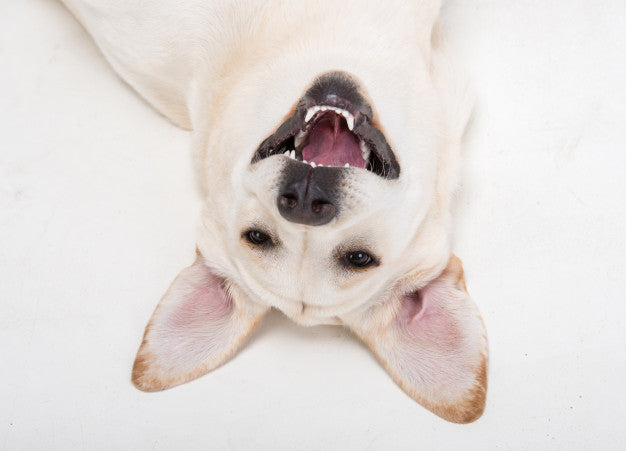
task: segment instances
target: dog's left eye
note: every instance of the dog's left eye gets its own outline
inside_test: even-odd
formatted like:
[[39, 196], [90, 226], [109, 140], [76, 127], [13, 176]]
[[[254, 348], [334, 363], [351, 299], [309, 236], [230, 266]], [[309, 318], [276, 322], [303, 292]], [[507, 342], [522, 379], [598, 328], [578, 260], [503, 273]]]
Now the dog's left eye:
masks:
[[377, 264], [374, 258], [369, 254], [363, 251], [355, 251], [346, 253], [343, 258], [347, 265], [359, 269], [363, 269], [372, 265]]
[[271, 240], [270, 236], [258, 230], [250, 230], [244, 233], [245, 239], [252, 244], [259, 246], [262, 245], [271, 244]]

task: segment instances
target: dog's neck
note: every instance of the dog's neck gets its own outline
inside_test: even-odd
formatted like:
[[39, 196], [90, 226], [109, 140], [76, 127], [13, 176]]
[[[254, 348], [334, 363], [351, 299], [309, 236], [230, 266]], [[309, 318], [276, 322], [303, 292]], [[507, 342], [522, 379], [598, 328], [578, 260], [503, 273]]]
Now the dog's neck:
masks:
[[[212, 104], [221, 109], [225, 103], [236, 99], [224, 97], [247, 89], [254, 94], [254, 86], [263, 86], [267, 100], [257, 99], [261, 103], [269, 101], [281, 103], [286, 115], [315, 77], [325, 72], [338, 70], [347, 72], [360, 80], [366, 89], [383, 79], [391, 83], [398, 83], [394, 76], [400, 65], [405, 73], [420, 72], [429, 65], [431, 32], [438, 9], [437, 2], [427, 2], [423, 5], [415, 5], [405, 2], [391, 6], [384, 3], [364, 9], [362, 3], [349, 0], [340, 3], [332, 2], [332, 7], [322, 7], [322, 1], [290, 5], [290, 17], [263, 16], [261, 11], [251, 9], [250, 16], [237, 19], [236, 28], [231, 35], [209, 40], [196, 52], [198, 59], [191, 82], [193, 94], [186, 98], [198, 100], [196, 105], [188, 105], [194, 128], [203, 127], [208, 115], [207, 108]], [[419, 60], [423, 66], [417, 68], [407, 67]], [[325, 16], [322, 11], [336, 11], [333, 17]], [[416, 43], [422, 58], [414, 58]], [[398, 55], [407, 55], [406, 60], [398, 60]], [[246, 102], [255, 100], [246, 93]], [[395, 14], [388, 14], [388, 8], [394, 8]], [[232, 41], [229, 45], [224, 45], [224, 39]], [[203, 34], [214, 33], [204, 28]], [[398, 16], [406, 18], [398, 24]], [[406, 10], [399, 15], [397, 9]], [[199, 89], [203, 95], [196, 95]]]

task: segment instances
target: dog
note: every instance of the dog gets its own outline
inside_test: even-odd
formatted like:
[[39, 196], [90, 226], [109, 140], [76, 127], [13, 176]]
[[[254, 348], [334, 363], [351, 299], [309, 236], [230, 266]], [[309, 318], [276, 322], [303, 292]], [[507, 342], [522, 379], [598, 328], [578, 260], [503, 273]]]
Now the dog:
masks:
[[451, 253], [451, 201], [458, 171], [460, 142], [472, 107], [447, 60], [439, 25], [440, 1], [337, 1], [135, 0], [63, 0], [91, 35], [116, 72], [159, 112], [180, 127], [192, 130], [192, 147], [204, 204], [194, 263], [179, 274], [158, 305], [147, 326], [132, 371], [132, 382], [144, 392], [170, 388], [206, 374], [229, 359], [269, 309], [276, 308], [294, 321], [305, 326], [321, 324], [343, 325], [366, 343], [397, 384], [414, 400], [448, 421], [466, 423], [481, 417], [486, 400], [488, 350], [484, 323], [466, 288], [461, 261]]

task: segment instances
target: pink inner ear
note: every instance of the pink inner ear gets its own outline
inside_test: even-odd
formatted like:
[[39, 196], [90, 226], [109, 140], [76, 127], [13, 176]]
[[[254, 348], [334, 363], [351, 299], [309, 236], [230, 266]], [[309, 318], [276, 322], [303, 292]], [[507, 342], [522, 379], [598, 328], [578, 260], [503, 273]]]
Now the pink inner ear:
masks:
[[401, 313], [400, 317], [407, 323], [417, 318], [421, 313], [423, 309], [423, 302], [422, 295], [421, 291], [409, 294], [403, 297], [401, 303]]
[[233, 306], [232, 302], [226, 292], [224, 286], [224, 280], [211, 273], [203, 264], [198, 270], [198, 274], [194, 274], [194, 282], [188, 289], [190, 290], [189, 294], [182, 297], [182, 301], [177, 307], [169, 319], [169, 327], [174, 329], [187, 328], [197, 325], [208, 324], [218, 322], [227, 317], [232, 312]]
[[459, 293], [439, 281], [434, 281], [418, 292], [406, 296], [402, 299], [400, 319], [405, 330], [418, 341], [429, 342], [447, 350], [452, 351], [462, 345], [463, 335], [456, 317], [454, 307], [455, 300], [458, 301]]
[[239, 306], [236, 297], [232, 296], [229, 284], [205, 265], [200, 255], [193, 265], [183, 270], [174, 281], [156, 309], [145, 331], [144, 338], [133, 367], [133, 381], [138, 388], [149, 391], [165, 389], [193, 379], [221, 365], [237, 348], [252, 329], [266, 309], [251, 305]]
[[453, 255], [445, 271], [420, 290], [402, 294], [391, 302], [397, 302], [396, 317], [380, 332], [379, 324], [365, 330], [363, 336], [400, 386], [413, 398], [442, 417], [454, 422], [467, 422], [475, 420], [483, 411], [485, 402], [487, 347], [484, 327], [475, 305], [465, 289], [460, 261]]

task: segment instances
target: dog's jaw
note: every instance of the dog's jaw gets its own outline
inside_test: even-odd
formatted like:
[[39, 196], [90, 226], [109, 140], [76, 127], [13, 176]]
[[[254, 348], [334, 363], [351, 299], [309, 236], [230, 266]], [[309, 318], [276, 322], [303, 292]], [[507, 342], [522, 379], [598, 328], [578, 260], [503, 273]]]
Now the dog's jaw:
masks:
[[357, 80], [347, 72], [333, 71], [321, 75], [315, 79], [311, 86], [297, 103], [292, 115], [278, 127], [274, 133], [262, 142], [252, 159], [254, 163], [271, 156], [283, 154], [289, 158], [304, 162], [314, 168], [318, 166], [353, 167], [365, 169], [387, 179], [395, 179], [400, 175], [400, 169], [394, 153], [381, 130], [367, 95]]

